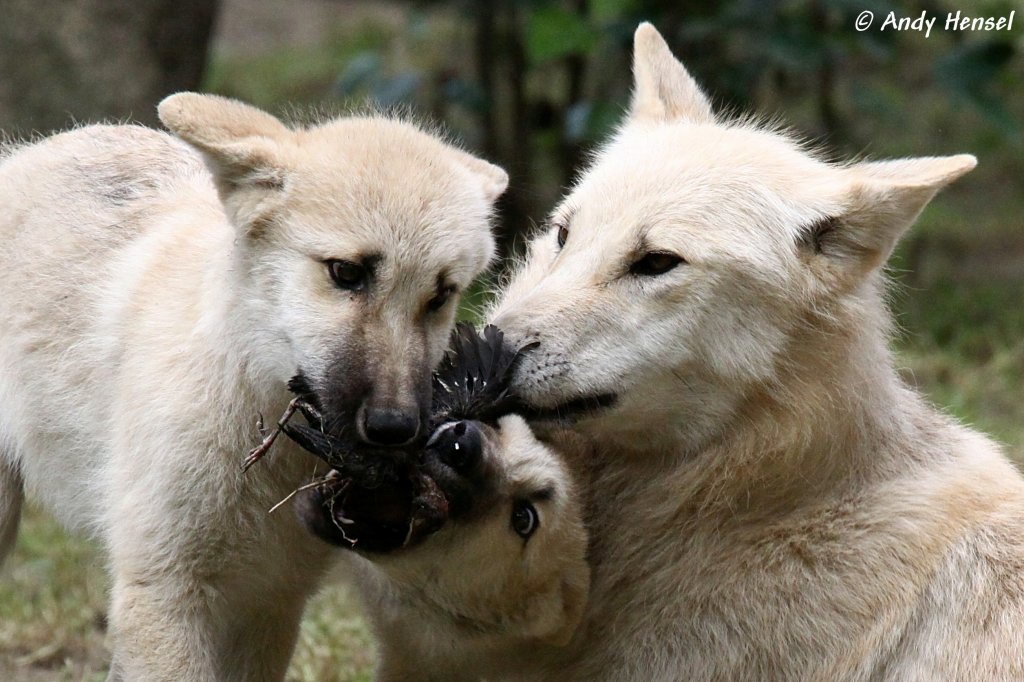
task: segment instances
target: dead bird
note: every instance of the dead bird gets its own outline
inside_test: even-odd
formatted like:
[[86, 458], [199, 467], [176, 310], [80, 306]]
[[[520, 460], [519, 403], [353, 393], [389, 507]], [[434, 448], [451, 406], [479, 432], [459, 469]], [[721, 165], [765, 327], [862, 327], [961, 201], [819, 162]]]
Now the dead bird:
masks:
[[[532, 661], [545, 661], [573, 638], [589, 598], [590, 572], [581, 492], [557, 444], [540, 441], [523, 415], [545, 420], [551, 416], [528, 411], [508, 386], [520, 359], [535, 346], [510, 347], [497, 327], [486, 327], [480, 335], [469, 325], [459, 325], [452, 334], [451, 349], [434, 375], [429, 437], [413, 446], [397, 449], [377, 449], [338, 434], [334, 424], [325, 424], [316, 397], [298, 376], [290, 387], [296, 396], [291, 414], [279, 421], [281, 431], [332, 467], [326, 476], [307, 485], [297, 497], [296, 510], [302, 523], [321, 540], [355, 551], [348, 555], [348, 567], [379, 648], [377, 679], [470, 679], [515, 676], [526, 656]], [[303, 415], [306, 425], [290, 419], [295, 411]]]
[[[299, 512], [314, 533], [333, 544], [369, 552], [386, 552], [413, 545], [439, 529], [451, 515], [465, 514], [488, 488], [488, 475], [482, 466], [483, 426], [495, 426], [501, 417], [524, 409], [508, 385], [519, 359], [537, 344], [513, 348], [505, 343], [503, 332], [491, 325], [478, 334], [470, 324], [460, 323], [452, 333], [451, 348], [433, 376], [433, 403], [426, 436], [403, 448], [378, 448], [364, 444], [333, 424], [327, 423], [318, 397], [300, 373], [288, 384], [295, 397], [273, 431], [264, 432], [264, 441], [248, 455], [242, 468], [248, 469], [268, 451], [280, 431], [331, 467], [327, 475], [299, 489], [305, 492]], [[291, 421], [296, 411], [304, 417], [306, 425]]]

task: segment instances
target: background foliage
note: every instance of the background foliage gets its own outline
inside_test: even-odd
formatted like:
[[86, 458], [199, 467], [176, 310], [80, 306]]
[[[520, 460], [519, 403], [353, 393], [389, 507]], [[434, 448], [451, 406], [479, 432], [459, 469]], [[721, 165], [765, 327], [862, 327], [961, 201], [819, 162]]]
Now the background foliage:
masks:
[[[652, 20], [721, 109], [779, 117], [836, 158], [975, 153], [980, 167], [937, 198], [908, 236], [893, 263], [893, 305], [903, 329], [896, 340], [904, 375], [944, 408], [1002, 440], [1018, 461], [1024, 460], [1024, 64], [1024, 5], [1009, 1], [883, 0], [457, 0], [362, 2], [351, 0], [222, 0], [208, 55], [195, 46], [214, 1], [113, 0], [78, 29], [63, 0], [10, 0], [25, 7], [0, 28], [0, 58], [12, 87], [0, 88], [0, 128], [24, 132], [60, 127], [69, 117], [130, 116], [152, 121], [152, 106], [168, 89], [199, 88], [244, 99], [279, 112], [313, 105], [332, 112], [366, 103], [413, 108], [422, 116], [443, 122], [453, 138], [511, 170], [512, 184], [502, 204], [501, 238], [511, 251], [550, 208], [587, 159], [587, 155], [616, 124], [628, 100], [630, 40], [638, 21]], [[0, 680], [104, 679], [105, 585], [93, 545], [64, 535], [43, 513], [31, 509], [15, 554], [0, 576]], [[335, 584], [314, 600], [290, 675], [295, 680], [366, 680], [373, 655], [369, 639], [344, 587]], [[879, 32], [884, 14], [940, 16], [957, 9], [973, 16], [1003, 15], [1016, 9], [1012, 33]], [[876, 25], [865, 33], [853, 30], [854, 18], [864, 9], [875, 11]], [[166, 45], [169, 24], [183, 37], [177, 57]], [[125, 83], [122, 97], [107, 84], [113, 72]], [[135, 36], [132, 51], [114, 49], [123, 35]], [[103, 96], [81, 101], [102, 86]], [[75, 47], [88, 39], [100, 48]]]

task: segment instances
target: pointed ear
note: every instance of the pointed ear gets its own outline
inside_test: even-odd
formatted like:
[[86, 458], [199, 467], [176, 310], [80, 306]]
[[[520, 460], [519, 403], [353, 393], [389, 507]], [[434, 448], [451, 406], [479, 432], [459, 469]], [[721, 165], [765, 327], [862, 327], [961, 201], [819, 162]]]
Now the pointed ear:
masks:
[[843, 280], [856, 281], [885, 264], [900, 238], [938, 191], [975, 167], [977, 162], [973, 155], [947, 156], [860, 163], [845, 169], [849, 184], [848, 204], [841, 214], [818, 222], [805, 233], [804, 243], [811, 251], [826, 258], [830, 269]]
[[629, 115], [630, 120], [643, 120], [655, 122], [682, 120], [698, 123], [714, 123], [714, 116], [710, 102], [686, 69], [674, 56], [658, 31], [649, 23], [644, 22], [638, 27], [634, 36], [634, 53], [633, 58], [634, 90]]
[[158, 114], [161, 121], [171, 132], [200, 151], [213, 172], [222, 191], [235, 189], [243, 185], [270, 187], [279, 186], [284, 182], [278, 144], [291, 134], [287, 127], [270, 114], [238, 101], [218, 96], [184, 92], [166, 97], [158, 106]]
[[506, 171], [499, 167], [462, 150], [452, 148], [455, 159], [459, 164], [471, 171], [480, 183], [486, 198], [491, 203], [495, 202], [507, 187], [509, 179]]

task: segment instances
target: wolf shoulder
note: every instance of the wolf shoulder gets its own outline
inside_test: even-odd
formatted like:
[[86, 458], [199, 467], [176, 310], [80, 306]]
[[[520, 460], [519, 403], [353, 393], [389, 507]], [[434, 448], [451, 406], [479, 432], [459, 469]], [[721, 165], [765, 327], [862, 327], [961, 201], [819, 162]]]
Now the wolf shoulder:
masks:
[[[908, 680], [960, 679], [965, 680], [999, 680], [1024, 679], [1024, 633], [1019, 625], [1024, 621], [1024, 500], [1018, 493], [1011, 499], [1005, 499], [969, 527], [945, 553], [934, 574], [917, 600], [915, 608], [891, 655], [877, 670], [877, 679]], [[995, 497], [1011, 495], [1005, 486], [988, 490]]]
[[[949, 475], [960, 494], [950, 496], [950, 516], [965, 528], [946, 551], [929, 586], [920, 599], [918, 613], [901, 644], [904, 661], [918, 661], [920, 671], [934, 664], [934, 679], [1024, 679], [1024, 550], [1024, 477], [993, 440], [970, 429], [958, 425], [953, 428], [960, 441], [953, 443], [955, 464]], [[906, 677], [894, 673], [891, 679], [911, 679]]]
[[36, 332], [59, 325], [65, 338], [99, 318], [105, 299], [119, 300], [137, 285], [139, 276], [185, 235], [195, 256], [189, 260], [201, 263], [203, 250], [231, 234], [210, 175], [198, 154], [169, 134], [137, 125], [87, 125], [29, 143], [8, 145], [0, 156], [0, 262], [4, 275], [0, 285], [12, 325]]
[[0, 234], [18, 237], [17, 227], [29, 227], [31, 214], [44, 213], [59, 220], [49, 222], [51, 229], [80, 231], [91, 227], [116, 232], [144, 226], [145, 220], [123, 221], [125, 215], [142, 213], [148, 205], [173, 200], [176, 194], [189, 193], [205, 194], [211, 203], [216, 201], [213, 184], [198, 154], [168, 133], [137, 125], [91, 124], [29, 142], [8, 144], [0, 148], [0, 193], [8, 215], [20, 216], [22, 221], [0, 220]]

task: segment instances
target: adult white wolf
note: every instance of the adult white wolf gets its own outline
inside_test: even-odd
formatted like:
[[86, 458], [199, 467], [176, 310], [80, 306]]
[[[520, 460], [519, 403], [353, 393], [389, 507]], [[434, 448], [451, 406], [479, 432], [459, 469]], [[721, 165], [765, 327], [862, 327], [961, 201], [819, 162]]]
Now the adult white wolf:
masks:
[[652, 26], [643, 24], [635, 35], [635, 93], [627, 119], [557, 210], [491, 317], [511, 338], [541, 343], [522, 363], [515, 382], [533, 404], [550, 409], [614, 400], [614, 406], [579, 425], [598, 445], [586, 481], [592, 584], [588, 611], [568, 650], [548, 669], [552, 678], [582, 680], [1024, 680], [1024, 486], [1020, 475], [992, 442], [937, 412], [898, 377], [887, 343], [891, 322], [883, 301], [883, 266], [900, 236], [938, 190], [974, 167], [973, 156], [836, 164], [825, 162], [782, 133], [752, 123], [716, 118], [707, 99]]
[[135, 126], [89, 126], [9, 151], [0, 164], [0, 544], [0, 558], [13, 543], [24, 487], [69, 526], [97, 533], [109, 548], [112, 579], [113, 677], [137, 680], [275, 680], [284, 676], [304, 603], [326, 562], [327, 546], [312, 539], [291, 513], [266, 516], [269, 507], [309, 475], [312, 461], [286, 445], [273, 464], [242, 474], [239, 459], [253, 443], [255, 414], [280, 414], [289, 378], [300, 370], [338, 428], [358, 431], [365, 441], [398, 445], [415, 437], [429, 404], [430, 372], [445, 349], [458, 293], [486, 266], [494, 249], [488, 226], [492, 205], [507, 181], [504, 171], [445, 144], [410, 124], [378, 117], [338, 119], [294, 130], [262, 111], [222, 98], [179, 93], [160, 104], [160, 118], [177, 137]]

